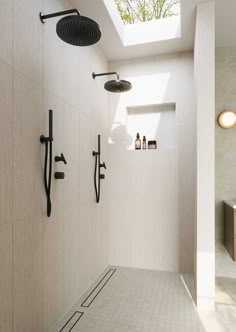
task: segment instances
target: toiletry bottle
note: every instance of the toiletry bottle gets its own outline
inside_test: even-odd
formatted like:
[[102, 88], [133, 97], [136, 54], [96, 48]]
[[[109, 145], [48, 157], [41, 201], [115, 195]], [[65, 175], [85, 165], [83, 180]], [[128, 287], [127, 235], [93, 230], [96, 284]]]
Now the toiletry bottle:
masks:
[[135, 149], [137, 150], [141, 149], [141, 142], [140, 138], [139, 133], [137, 133], [135, 143]]
[[147, 137], [143, 136], [142, 148], [143, 150], [147, 148], [146, 139], [146, 138]]

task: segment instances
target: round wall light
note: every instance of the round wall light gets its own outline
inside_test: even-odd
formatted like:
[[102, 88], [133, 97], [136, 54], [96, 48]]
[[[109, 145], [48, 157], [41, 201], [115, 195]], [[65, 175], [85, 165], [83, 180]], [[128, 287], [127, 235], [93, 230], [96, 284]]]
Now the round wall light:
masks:
[[221, 127], [226, 128], [228, 129], [233, 127], [236, 126], [236, 112], [234, 112], [230, 110], [224, 110], [219, 116], [218, 120]]

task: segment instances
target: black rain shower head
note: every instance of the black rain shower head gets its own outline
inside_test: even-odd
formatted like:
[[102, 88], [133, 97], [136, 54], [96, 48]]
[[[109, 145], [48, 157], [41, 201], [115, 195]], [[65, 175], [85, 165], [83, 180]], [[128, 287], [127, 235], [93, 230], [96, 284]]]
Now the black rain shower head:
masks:
[[121, 80], [119, 79], [119, 75], [115, 72], [109, 72], [107, 73], [95, 74], [93, 71], [92, 76], [94, 80], [97, 76], [113, 75], [117, 75], [117, 79], [106, 82], [104, 85], [105, 90], [115, 93], [119, 93], [128, 91], [132, 89], [132, 84], [129, 82], [125, 80]]
[[77, 9], [68, 10], [51, 14], [46, 15], [40, 14], [40, 19], [44, 24], [44, 20], [49, 18], [75, 13], [78, 15], [69, 15], [59, 20], [56, 27], [56, 31], [59, 37], [65, 42], [72, 45], [77, 46], [89, 46], [94, 44], [100, 40], [101, 36], [101, 31], [99, 26], [96, 22], [89, 18], [81, 15]]

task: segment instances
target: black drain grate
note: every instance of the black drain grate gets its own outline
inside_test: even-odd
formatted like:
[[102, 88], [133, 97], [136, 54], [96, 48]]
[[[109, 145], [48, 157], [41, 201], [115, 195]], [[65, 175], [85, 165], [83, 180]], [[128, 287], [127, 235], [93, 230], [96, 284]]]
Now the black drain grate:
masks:
[[[79, 320], [80, 320], [84, 313], [83, 312], [75, 311], [74, 313], [65, 324], [59, 332], [63, 332], [63, 330], [67, 327], [66, 331], [64, 332], [68, 332], [72, 331], [72, 330]], [[79, 315], [79, 317], [76, 316]]]
[[116, 271], [116, 269], [109, 269], [109, 270], [96, 286], [94, 288], [86, 298], [81, 305], [81, 307], [83, 307], [88, 308], [93, 302], [105, 286], [114, 274]]

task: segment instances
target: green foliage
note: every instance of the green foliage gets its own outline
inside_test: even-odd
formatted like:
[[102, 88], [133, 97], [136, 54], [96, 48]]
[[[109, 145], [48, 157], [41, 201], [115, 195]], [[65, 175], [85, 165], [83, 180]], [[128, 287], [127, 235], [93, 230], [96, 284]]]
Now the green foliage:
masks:
[[180, 0], [115, 0], [116, 5], [122, 19], [125, 24], [130, 24], [148, 21], [178, 15], [180, 10]]

